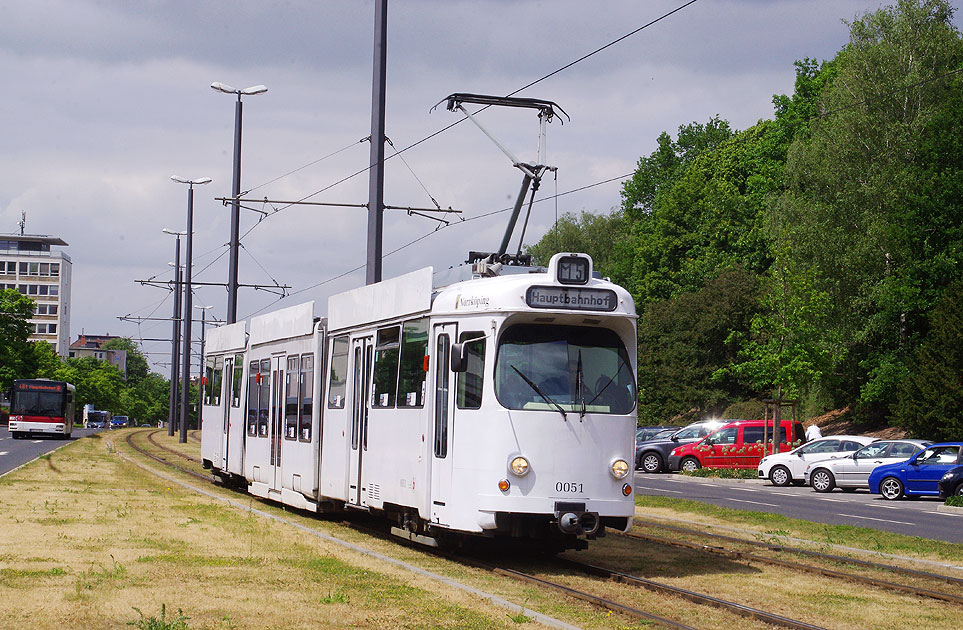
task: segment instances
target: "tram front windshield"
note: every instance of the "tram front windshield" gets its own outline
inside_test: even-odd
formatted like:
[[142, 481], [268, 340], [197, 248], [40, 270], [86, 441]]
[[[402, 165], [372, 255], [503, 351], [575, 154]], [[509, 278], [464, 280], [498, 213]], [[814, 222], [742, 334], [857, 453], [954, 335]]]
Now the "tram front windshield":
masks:
[[15, 391], [10, 414], [15, 415], [49, 417], [63, 417], [64, 392], [26, 391]]
[[522, 410], [550, 410], [610, 414], [629, 414], [634, 407], [637, 397], [634, 377], [624, 345], [615, 331], [601, 328], [520, 324], [509, 327], [502, 335], [498, 346], [495, 369], [495, 392], [500, 403], [507, 408]]

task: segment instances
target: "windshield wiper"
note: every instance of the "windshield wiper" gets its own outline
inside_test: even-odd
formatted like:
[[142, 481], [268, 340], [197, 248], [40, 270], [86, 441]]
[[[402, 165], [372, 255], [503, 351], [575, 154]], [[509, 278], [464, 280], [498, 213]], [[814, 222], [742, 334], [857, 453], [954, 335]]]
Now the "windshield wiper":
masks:
[[512, 369], [546, 402], [554, 406], [563, 417], [563, 419], [567, 420], [567, 416], [563, 408], [555, 401], [542, 392], [540, 388], [529, 378], [522, 373], [518, 368], [511, 364]]
[[584, 394], [584, 390], [582, 360], [582, 354], [580, 348], [578, 355], [576, 381], [576, 399], [580, 401], [580, 421], [583, 419], [586, 412], [586, 406]]

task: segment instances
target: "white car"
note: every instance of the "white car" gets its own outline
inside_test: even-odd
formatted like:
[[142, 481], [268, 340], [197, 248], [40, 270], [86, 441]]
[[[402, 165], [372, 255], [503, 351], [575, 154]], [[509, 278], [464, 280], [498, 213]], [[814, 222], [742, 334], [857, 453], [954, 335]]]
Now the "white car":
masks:
[[757, 469], [759, 478], [763, 479], [767, 478], [776, 486], [786, 486], [792, 483], [802, 484], [807, 466], [813, 462], [836, 457], [846, 457], [866, 445], [875, 442], [877, 438], [861, 436], [837, 435], [819, 438], [788, 452], [775, 454], [764, 457], [760, 462]]
[[901, 440], [881, 440], [866, 446], [843, 458], [811, 463], [804, 472], [804, 481], [818, 492], [831, 492], [836, 486], [845, 491], [853, 491], [859, 488], [868, 488], [868, 476], [877, 466], [905, 461], [918, 452], [929, 446], [931, 442], [919, 440], [905, 439]]

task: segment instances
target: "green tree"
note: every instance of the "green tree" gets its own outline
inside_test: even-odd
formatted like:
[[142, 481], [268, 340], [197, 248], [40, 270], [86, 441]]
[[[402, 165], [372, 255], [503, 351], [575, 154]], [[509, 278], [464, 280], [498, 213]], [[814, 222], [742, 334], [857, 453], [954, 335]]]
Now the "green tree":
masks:
[[737, 360], [715, 372], [712, 378], [737, 377], [760, 391], [767, 391], [777, 399], [788, 398], [794, 399], [809, 391], [814, 384], [821, 383], [833, 364], [834, 353], [841, 351], [837, 346], [830, 346], [823, 332], [829, 323], [825, 321], [829, 296], [815, 287], [817, 278], [811, 269], [792, 269], [782, 256], [769, 270], [759, 311], [752, 316], [748, 335], [738, 329], [733, 331], [728, 341], [741, 344]]
[[68, 382], [76, 386], [76, 399], [78, 403], [78, 408], [86, 404], [92, 404], [97, 409], [115, 412], [123, 412], [119, 405], [121, 393], [125, 389], [125, 384], [119, 371], [110, 363], [92, 357], [68, 358], [55, 373], [55, 379]]
[[699, 290], [647, 305], [639, 320], [639, 416], [642, 423], [661, 423], [670, 418], [680, 415], [700, 416], [710, 412], [720, 412], [730, 403], [752, 395], [738, 379], [723, 375], [712, 378], [714, 374], [735, 360], [740, 349], [739, 343], [732, 338], [732, 330], [747, 331], [752, 317], [759, 310], [759, 280], [755, 275], [737, 267], [726, 270]]
[[11, 387], [13, 379], [26, 377], [24, 359], [30, 350], [27, 339], [33, 331], [29, 319], [33, 314], [35, 303], [14, 289], [5, 289], [0, 292], [0, 388], [5, 390]]
[[61, 358], [57, 355], [52, 345], [45, 341], [35, 341], [27, 344], [27, 350], [24, 356], [24, 373], [26, 377], [53, 379], [57, 371], [61, 366], [63, 362]]
[[657, 138], [657, 149], [649, 156], [640, 158], [637, 168], [632, 177], [623, 184], [622, 197], [622, 207], [631, 222], [642, 216], [652, 214], [656, 208], [657, 197], [660, 192], [669, 188], [683, 175], [685, 171], [701, 154], [714, 149], [733, 136], [728, 122], [715, 115], [705, 125], [695, 122], [679, 127], [676, 141], [665, 131]]
[[[654, 197], [644, 195], [627, 185], [623, 195], [623, 207], [632, 220], [632, 276], [628, 287], [640, 306], [681, 293], [697, 291], [723, 270], [738, 264], [755, 274], [765, 272], [770, 261], [764, 218], [770, 197], [779, 189], [788, 141], [785, 128], [770, 121], [763, 121], [749, 129], [721, 140], [716, 128], [711, 128], [711, 141], [701, 143], [706, 147], [693, 158], [679, 159], [670, 178], [656, 188]], [[652, 179], [646, 174], [643, 183]], [[651, 206], [645, 205], [652, 197]]]
[[947, 288], [941, 301], [933, 311], [930, 318], [931, 326], [928, 336], [911, 358], [906, 377], [900, 384], [898, 391], [898, 401], [890, 418], [891, 422], [907, 429], [916, 437], [939, 440], [955, 440], [963, 436], [963, 282], [957, 282]]
[[907, 377], [906, 362], [926, 329], [926, 315], [963, 265], [963, 228], [959, 219], [963, 196], [963, 156], [958, 149], [963, 138], [963, 81], [956, 73], [963, 63], [963, 42], [951, 21], [953, 10], [945, 0], [901, 0], [897, 5], [866, 14], [852, 23], [849, 44], [837, 55], [818, 102], [822, 116], [796, 135], [786, 166], [786, 191], [774, 208], [774, 225], [792, 246], [780, 253], [791, 269], [813, 268], [814, 287], [799, 285], [798, 290], [825, 293], [825, 311], [820, 318], [827, 323], [821, 345], [830, 347], [838, 338], [845, 350], [837, 354], [831, 371], [841, 376], [840, 401], [860, 401], [859, 413], [880, 419], [894, 400], [899, 383]]
[[622, 210], [617, 210], [609, 214], [594, 214], [583, 211], [579, 216], [572, 213], [565, 213], [559, 219], [555, 227], [541, 238], [537, 243], [526, 248], [526, 252], [532, 255], [536, 264], [547, 265], [553, 254], [560, 252], [582, 252], [592, 256], [595, 270], [623, 285], [628, 275], [629, 244], [628, 240], [627, 225]]

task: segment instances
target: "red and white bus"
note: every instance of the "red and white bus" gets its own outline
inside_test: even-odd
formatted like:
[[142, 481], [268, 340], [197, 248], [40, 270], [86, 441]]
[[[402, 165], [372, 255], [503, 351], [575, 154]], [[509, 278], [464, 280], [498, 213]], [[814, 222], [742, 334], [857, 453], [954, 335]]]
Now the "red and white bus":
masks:
[[9, 429], [13, 438], [21, 438], [33, 434], [51, 434], [66, 437], [71, 435], [74, 423], [75, 403], [75, 387], [69, 383], [44, 379], [19, 379], [14, 381], [10, 408]]

